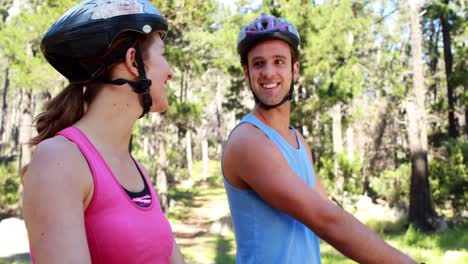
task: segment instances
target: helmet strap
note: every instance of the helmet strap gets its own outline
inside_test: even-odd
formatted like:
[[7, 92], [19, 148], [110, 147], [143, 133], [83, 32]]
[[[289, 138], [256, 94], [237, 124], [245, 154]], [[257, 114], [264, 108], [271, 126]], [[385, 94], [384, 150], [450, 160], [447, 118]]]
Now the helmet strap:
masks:
[[140, 95], [140, 103], [143, 108], [143, 111], [139, 118], [143, 117], [144, 115], [148, 113], [152, 104], [152, 99], [150, 93], [150, 87], [152, 83], [151, 80], [146, 78], [145, 70], [140, 48], [137, 42], [134, 47], [136, 52], [135, 55], [136, 62], [139, 75], [139, 80], [137, 82], [121, 78], [110, 80], [98, 79], [98, 81], [111, 84], [118, 85], [129, 84], [134, 92]]
[[[254, 97], [255, 101], [262, 109], [266, 110], [270, 110], [275, 108], [283, 104], [289, 100], [292, 100], [294, 91], [294, 87], [293, 80], [291, 80], [291, 82], [290, 89], [288, 93], [279, 103], [272, 105], [270, 105], [263, 103], [255, 93], [252, 88], [251, 80], [249, 74], [249, 85], [252, 93]], [[294, 75], [294, 71], [292, 68], [292, 72]], [[248, 67], [247, 65], [247, 70], [249, 70]]]

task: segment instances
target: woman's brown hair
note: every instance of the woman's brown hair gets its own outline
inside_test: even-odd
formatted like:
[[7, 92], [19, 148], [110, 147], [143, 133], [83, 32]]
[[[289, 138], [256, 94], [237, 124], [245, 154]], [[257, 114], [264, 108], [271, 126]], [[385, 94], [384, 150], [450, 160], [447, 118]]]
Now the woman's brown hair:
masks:
[[[99, 81], [94, 81], [86, 84], [78, 84], [70, 83], [57, 95], [51, 99], [45, 104], [44, 111], [35, 118], [33, 123], [37, 131], [37, 135], [29, 141], [31, 147], [35, 146], [46, 139], [54, 137], [56, 133], [67, 127], [71, 126], [83, 117], [86, 111], [87, 106], [93, 101], [99, 90]], [[96, 64], [102, 63], [106, 64], [107, 59], [110, 61], [105, 68], [102, 74], [100, 74], [101, 78], [107, 78], [111, 68], [118, 62], [122, 61], [125, 57], [125, 52], [137, 41], [141, 42], [145, 39], [140, 36], [142, 35], [132, 32], [125, 32], [118, 37], [104, 55], [94, 60]], [[21, 176], [23, 176], [27, 170], [28, 164], [21, 170]], [[145, 54], [146, 47], [143, 47], [143, 54]]]

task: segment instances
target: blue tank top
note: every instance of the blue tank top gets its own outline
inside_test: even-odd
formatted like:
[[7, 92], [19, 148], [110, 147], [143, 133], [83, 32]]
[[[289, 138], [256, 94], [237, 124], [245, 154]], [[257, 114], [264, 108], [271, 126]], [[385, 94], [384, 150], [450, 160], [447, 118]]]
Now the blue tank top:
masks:
[[[315, 233], [302, 223], [282, 212], [273, 208], [252, 190], [239, 189], [232, 185], [223, 176], [229, 204], [236, 240], [237, 249], [236, 264], [258, 264], [262, 263], [269, 264], [321, 264], [319, 240]], [[295, 173], [305, 181], [312, 189], [315, 185], [315, 175], [308, 154], [294, 128], [290, 127], [295, 133], [299, 148], [297, 149], [290, 145], [278, 132], [264, 124], [253, 115], [249, 114], [242, 119], [239, 125], [247, 122], [252, 124], [263, 132], [272, 142], [276, 144]]]

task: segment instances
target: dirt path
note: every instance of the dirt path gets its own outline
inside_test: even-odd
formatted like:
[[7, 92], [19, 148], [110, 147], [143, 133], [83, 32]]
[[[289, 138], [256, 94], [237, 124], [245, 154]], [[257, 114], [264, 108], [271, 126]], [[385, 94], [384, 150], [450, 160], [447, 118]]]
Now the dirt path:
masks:
[[[204, 264], [217, 263], [234, 263], [235, 248], [234, 238], [231, 230], [232, 225], [230, 221], [228, 203], [223, 189], [201, 189], [198, 193], [194, 194], [191, 199], [187, 199], [187, 203], [181, 203], [174, 206], [169, 215], [173, 215], [176, 217], [171, 217], [171, 223], [177, 242], [183, 253], [188, 263]], [[179, 211], [184, 211], [184, 217], [177, 219], [181, 215]]]

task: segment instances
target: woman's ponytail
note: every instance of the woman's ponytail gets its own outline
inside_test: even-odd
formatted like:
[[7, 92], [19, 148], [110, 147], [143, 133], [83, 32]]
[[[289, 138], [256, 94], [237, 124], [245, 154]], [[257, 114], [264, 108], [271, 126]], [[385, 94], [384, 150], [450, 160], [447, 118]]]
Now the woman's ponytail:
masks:
[[70, 84], [56, 96], [47, 102], [45, 106], [45, 111], [37, 116], [34, 121], [35, 126], [38, 134], [30, 140], [29, 144], [32, 146], [39, 144], [43, 140], [53, 137], [58, 132], [67, 127], [72, 125], [80, 119], [84, 115], [85, 109], [85, 103], [83, 91], [83, 85], [79, 84]]

